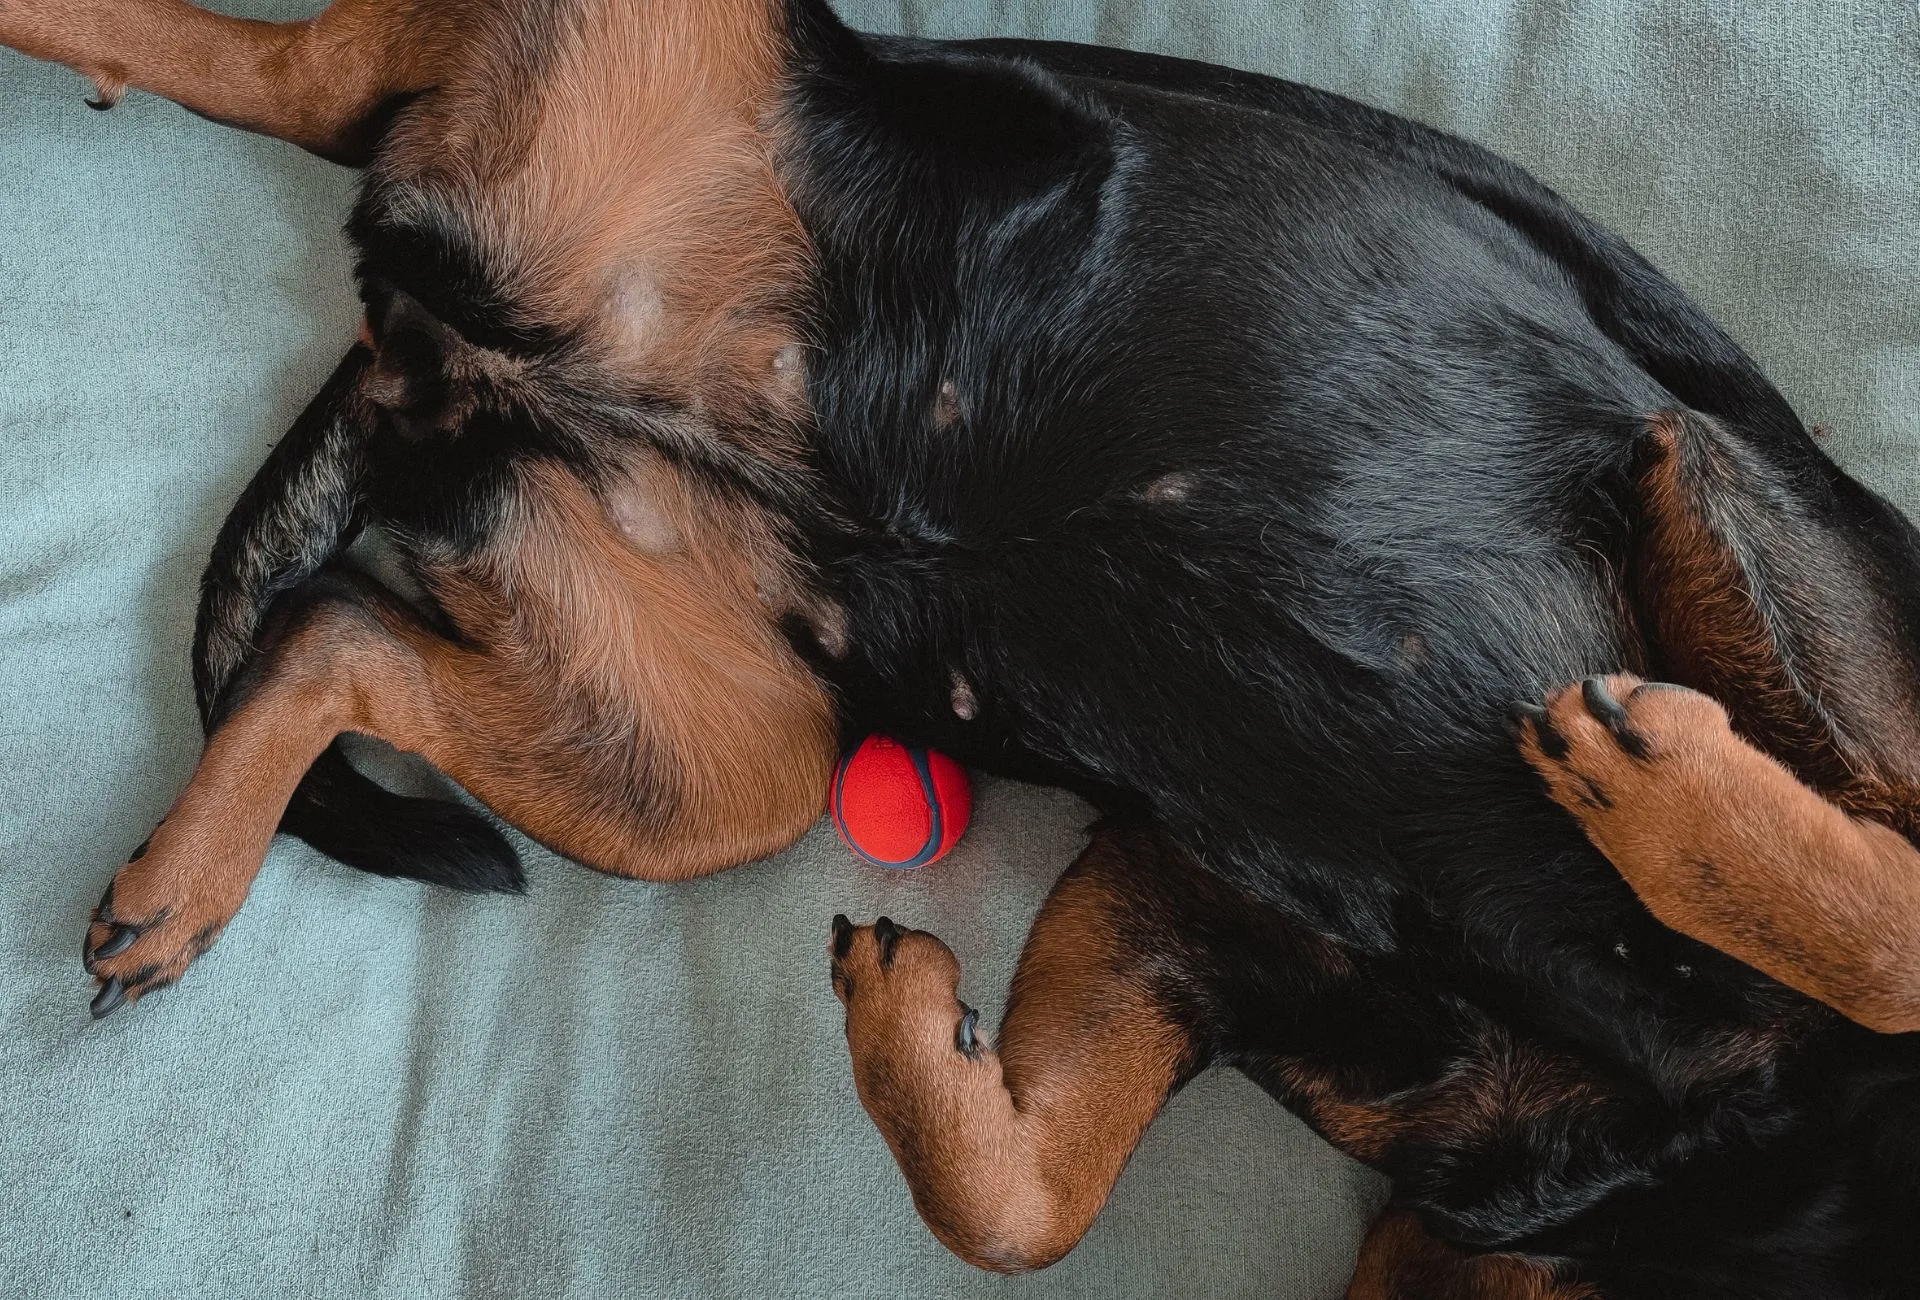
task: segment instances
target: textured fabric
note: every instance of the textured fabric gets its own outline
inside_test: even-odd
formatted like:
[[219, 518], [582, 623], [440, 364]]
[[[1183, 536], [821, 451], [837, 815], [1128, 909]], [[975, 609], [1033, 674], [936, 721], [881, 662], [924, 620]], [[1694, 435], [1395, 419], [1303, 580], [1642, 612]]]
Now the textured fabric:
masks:
[[[1378, 1186], [1233, 1074], [1207, 1075], [1169, 1105], [1085, 1244], [1048, 1273], [1008, 1282], [960, 1266], [921, 1227], [888, 1152], [856, 1103], [823, 953], [830, 914], [889, 915], [940, 932], [967, 967], [962, 994], [992, 1017], [1038, 900], [1077, 847], [1082, 808], [1057, 794], [983, 781], [970, 835], [948, 860], [911, 874], [860, 867], [824, 828], [781, 857], [691, 885], [656, 887], [608, 880], [531, 849], [529, 899], [477, 899], [364, 877], [281, 842], [236, 924], [178, 988], [95, 1026], [77, 953], [87, 909], [184, 783], [198, 750], [187, 663], [196, 576], [225, 508], [351, 338], [355, 316], [341, 234], [352, 178], [284, 146], [218, 128], [144, 95], [97, 116], [76, 76], [0, 53], [0, 921], [0, 1294], [40, 1297], [151, 1296], [1338, 1296]], [[1099, 40], [1226, 62], [1324, 85], [1478, 138], [1514, 157], [1633, 240], [1730, 325], [1855, 471], [1910, 509], [1920, 507], [1920, 117], [1914, 77], [1920, 15], [1906, 2], [1755, 6], [1736, 0], [1342, 0], [1051, 0], [849, 4], [847, 17], [869, 28]]]

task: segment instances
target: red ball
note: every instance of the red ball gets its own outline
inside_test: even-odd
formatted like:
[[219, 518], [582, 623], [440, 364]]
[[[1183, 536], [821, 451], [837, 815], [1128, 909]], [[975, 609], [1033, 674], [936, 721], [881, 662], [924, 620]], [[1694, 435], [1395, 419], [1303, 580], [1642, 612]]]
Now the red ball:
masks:
[[870, 864], [908, 870], [936, 861], [950, 851], [966, 829], [971, 813], [971, 787], [965, 770], [940, 752], [905, 745], [887, 736], [871, 735], [840, 762], [831, 788], [830, 811], [839, 835], [856, 856]]

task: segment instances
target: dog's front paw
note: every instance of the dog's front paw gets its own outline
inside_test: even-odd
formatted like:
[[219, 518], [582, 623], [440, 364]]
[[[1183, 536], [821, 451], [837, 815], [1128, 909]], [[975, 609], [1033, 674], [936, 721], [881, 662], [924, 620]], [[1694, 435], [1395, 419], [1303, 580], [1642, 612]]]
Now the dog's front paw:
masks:
[[1585, 821], [1637, 802], [1640, 815], [1651, 812], [1645, 801], [1688, 769], [1721, 753], [1745, 746], [1732, 735], [1724, 709], [1707, 696], [1677, 685], [1644, 681], [1627, 673], [1588, 679], [1553, 693], [1545, 705], [1518, 705], [1515, 714], [1521, 753], [1546, 781], [1554, 798]]
[[902, 929], [883, 916], [870, 926], [855, 926], [843, 916], [835, 916], [830, 951], [832, 986], [847, 1010], [847, 1033], [858, 1064], [863, 1056], [956, 1052], [972, 1059], [982, 1051], [976, 1010], [957, 999], [960, 965], [946, 945], [930, 933]]
[[90, 1009], [95, 1018], [104, 1017], [125, 1004], [177, 982], [189, 964], [208, 950], [237, 910], [245, 895], [235, 898], [211, 885], [205, 873], [194, 873], [178, 836], [167, 836], [164, 822], [153, 838], [139, 847], [116, 875], [92, 915], [83, 944], [83, 964], [98, 986]]

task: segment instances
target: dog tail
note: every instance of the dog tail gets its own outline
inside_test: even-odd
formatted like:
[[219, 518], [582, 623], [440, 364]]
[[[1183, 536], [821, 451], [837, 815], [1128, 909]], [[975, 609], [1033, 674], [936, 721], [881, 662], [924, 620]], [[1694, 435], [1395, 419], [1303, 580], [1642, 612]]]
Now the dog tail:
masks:
[[300, 838], [324, 854], [363, 871], [387, 877], [409, 878], [471, 892], [524, 893], [525, 880], [516, 849], [485, 816], [451, 800], [405, 796], [389, 791], [353, 768], [337, 741], [324, 752], [303, 779], [281, 820], [280, 831]]
[[[197, 703], [209, 733], [234, 705], [236, 685], [259, 653], [262, 632], [276, 600], [317, 577], [360, 534], [366, 519], [367, 445], [377, 422], [359, 387], [372, 354], [356, 346], [266, 460], [225, 521], [202, 580], [193, 656]], [[280, 828], [343, 863], [378, 875], [408, 877], [470, 891], [521, 892], [525, 883], [516, 851], [487, 817], [454, 801], [396, 795], [357, 771], [335, 741], [303, 778], [283, 815]]]

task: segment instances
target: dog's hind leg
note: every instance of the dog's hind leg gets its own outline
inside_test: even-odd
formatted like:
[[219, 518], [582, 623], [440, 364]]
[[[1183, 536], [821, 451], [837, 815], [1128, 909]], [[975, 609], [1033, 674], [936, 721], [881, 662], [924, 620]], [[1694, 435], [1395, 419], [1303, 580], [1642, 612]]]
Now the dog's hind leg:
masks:
[[[232, 919], [252, 886], [287, 803], [311, 764], [344, 732], [370, 735], [427, 758], [519, 828], [558, 850], [614, 873], [649, 879], [683, 879], [765, 855], [798, 838], [819, 816], [831, 762], [831, 727], [817, 691], [797, 676], [789, 692], [761, 691], [740, 663], [689, 637], [684, 656], [656, 655], [662, 677], [686, 695], [639, 690], [625, 698], [569, 683], [573, 666], [501, 643], [477, 649], [442, 638], [375, 583], [332, 571], [290, 596], [271, 622], [263, 648], [226, 695], [197, 771], [147, 844], [119, 871], [91, 920], [85, 946], [86, 967], [100, 985], [96, 1015], [176, 980]], [[678, 698], [683, 729], [705, 737], [700, 754], [678, 753], [665, 725]]]
[[99, 92], [94, 107], [110, 107], [129, 86], [157, 93], [215, 121], [279, 138], [340, 162], [361, 163], [380, 133], [384, 108], [395, 98], [433, 85], [440, 58], [478, 0], [338, 0], [316, 18], [279, 24], [221, 16], [180, 0], [0, 0], [0, 43], [37, 58], [65, 64], [93, 80]]
[[1631, 584], [1659, 674], [1698, 691], [1662, 690], [1623, 678], [1566, 688], [1524, 727], [1523, 749], [1552, 789], [1665, 924], [1732, 954], [1876, 1030], [1920, 1029], [1920, 820], [1920, 539], [1909, 524], [1806, 448], [1765, 446], [1692, 413], [1656, 419], [1640, 484], [1640, 528]]
[[85, 966], [101, 986], [92, 1006], [96, 1017], [173, 982], [211, 945], [241, 906], [257, 874], [287, 803], [308, 768], [341, 732], [372, 722], [366, 715], [372, 706], [418, 694], [426, 708], [423, 676], [359, 600], [313, 597], [311, 585], [289, 598], [306, 604], [272, 646], [257, 655], [236, 683], [223, 690], [205, 750], [192, 779], [147, 842], [143, 843], [111, 882], [90, 923], [84, 947]]
[[1697, 413], [1669, 413], [1653, 420], [1639, 486], [1639, 535], [1628, 586], [1653, 649], [1655, 675], [1709, 694], [1726, 708], [1735, 730], [1841, 806], [1879, 819], [1910, 835], [1920, 832], [1920, 533], [1891, 507], [1844, 476], [1812, 447], [1743, 435]]
[[1151, 908], [1132, 897], [1135, 883], [1165, 850], [1152, 830], [1108, 825], [1096, 830], [1092, 843], [1055, 886], [1027, 939], [1000, 1034], [991, 1046], [956, 994], [959, 968], [951, 952], [933, 935], [899, 928], [886, 919], [859, 929], [836, 917], [831, 952], [834, 989], [846, 1006], [846, 1027], [859, 1095], [899, 1161], [923, 1219], [944, 1244], [972, 1264], [1007, 1273], [1044, 1267], [1069, 1252], [1091, 1225], [1142, 1133], [1170, 1094], [1204, 1063], [1203, 1050], [1170, 1000], [1180, 979], [1177, 939], [1155, 931]]
[[[261, 630], [276, 599], [310, 581], [339, 556], [361, 531], [367, 512], [368, 448], [377, 428], [377, 414], [360, 388], [372, 353], [356, 345], [269, 456], [227, 516], [202, 578], [193, 652], [194, 678], [202, 722], [211, 732], [236, 679], [259, 654]], [[281, 826], [330, 856], [376, 874], [410, 877], [470, 890], [517, 890], [523, 883], [517, 853], [484, 816], [450, 800], [396, 795], [360, 774], [336, 744], [318, 758], [288, 804]]]

